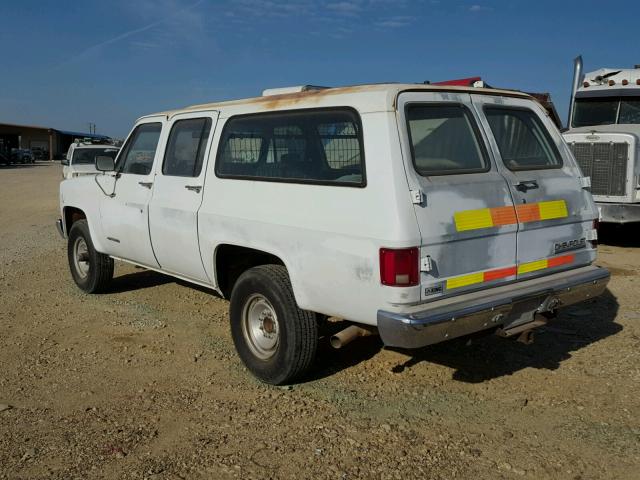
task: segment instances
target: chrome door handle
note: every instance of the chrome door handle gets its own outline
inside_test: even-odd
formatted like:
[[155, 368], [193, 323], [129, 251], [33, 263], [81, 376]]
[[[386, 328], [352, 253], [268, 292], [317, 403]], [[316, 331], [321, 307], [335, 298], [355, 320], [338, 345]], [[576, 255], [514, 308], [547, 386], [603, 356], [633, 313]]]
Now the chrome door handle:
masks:
[[139, 185], [149, 189], [151, 189], [153, 182], [138, 182]]
[[530, 189], [538, 189], [539, 187], [538, 183], [534, 180], [529, 180], [531, 181], [522, 181], [515, 184], [515, 188], [519, 191], [527, 193], [526, 192]]
[[200, 193], [202, 186], [194, 185], [186, 185], [185, 188], [190, 191], [197, 192], [195, 193]]

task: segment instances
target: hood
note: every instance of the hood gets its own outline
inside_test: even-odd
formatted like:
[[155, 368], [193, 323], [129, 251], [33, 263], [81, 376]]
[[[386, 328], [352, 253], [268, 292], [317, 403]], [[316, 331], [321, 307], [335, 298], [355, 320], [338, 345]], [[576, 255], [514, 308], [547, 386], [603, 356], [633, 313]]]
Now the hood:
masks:
[[612, 133], [627, 134], [635, 136], [637, 140], [640, 139], [640, 124], [612, 124], [610, 125], [588, 126], [584, 127], [572, 128], [562, 133], [565, 134], [588, 134], [593, 132], [596, 133]]

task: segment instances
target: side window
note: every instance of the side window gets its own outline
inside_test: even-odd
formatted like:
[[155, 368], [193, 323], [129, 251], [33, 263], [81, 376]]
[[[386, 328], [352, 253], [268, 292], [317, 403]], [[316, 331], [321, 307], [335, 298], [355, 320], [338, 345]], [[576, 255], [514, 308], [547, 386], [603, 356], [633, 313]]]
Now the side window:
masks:
[[414, 168], [422, 176], [482, 172], [488, 170], [489, 166], [484, 154], [472, 117], [466, 108], [461, 105], [450, 105], [436, 104], [430, 105], [416, 104], [407, 106], [406, 114], [408, 125], [408, 130], [412, 149]]
[[485, 113], [498, 146], [503, 163], [511, 170], [527, 170], [557, 168], [562, 168], [562, 159], [548, 131], [536, 114], [532, 110], [503, 107], [485, 107]]
[[161, 130], [163, 124], [159, 123], [146, 123], [138, 126], [127, 143], [118, 159], [118, 172], [142, 175], [147, 175], [151, 172]]
[[281, 112], [234, 117], [228, 120], [222, 134], [216, 164], [216, 175], [225, 178], [246, 178], [276, 181], [294, 181], [300, 183], [314, 183], [359, 186], [365, 186], [362, 129], [359, 116], [352, 109], [340, 108]]
[[170, 133], [163, 163], [162, 171], [163, 175], [173, 176], [194, 177], [198, 177], [201, 173], [205, 150], [212, 123], [210, 118], [198, 118], [196, 119], [187, 119], [177, 121], [173, 126]]

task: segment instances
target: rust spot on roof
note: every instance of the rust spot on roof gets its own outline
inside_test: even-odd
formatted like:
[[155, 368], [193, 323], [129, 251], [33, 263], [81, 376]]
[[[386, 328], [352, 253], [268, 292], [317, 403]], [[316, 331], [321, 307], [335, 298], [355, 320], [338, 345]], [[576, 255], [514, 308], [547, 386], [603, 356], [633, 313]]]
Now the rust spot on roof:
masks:
[[389, 107], [394, 109], [398, 94], [407, 91], [442, 92], [454, 92], [517, 97], [522, 98], [532, 98], [525, 93], [516, 91], [482, 88], [451, 86], [443, 86], [416, 84], [368, 84], [362, 85], [328, 88], [276, 95], [270, 95], [212, 103], [194, 105], [183, 108], [161, 113], [169, 116], [184, 111], [215, 109], [226, 107], [246, 105], [258, 105], [265, 110], [276, 110], [294, 106], [304, 103], [316, 103], [327, 96], [366, 92], [394, 93], [394, 97]]

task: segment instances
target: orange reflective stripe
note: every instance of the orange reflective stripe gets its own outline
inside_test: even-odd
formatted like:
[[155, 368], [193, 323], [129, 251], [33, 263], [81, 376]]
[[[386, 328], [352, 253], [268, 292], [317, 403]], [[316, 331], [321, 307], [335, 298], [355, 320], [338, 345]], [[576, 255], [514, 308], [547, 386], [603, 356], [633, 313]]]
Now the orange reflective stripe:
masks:
[[564, 256], [556, 257], [548, 259], [547, 264], [548, 262], [548, 268], [559, 266], [567, 264], [573, 263], [575, 256], [573, 255], [566, 255]]
[[508, 206], [481, 209], [467, 210], [454, 213], [454, 221], [457, 232], [496, 227], [513, 224], [556, 219], [568, 217], [568, 209], [565, 200], [553, 200], [538, 203], [517, 205], [516, 207]]
[[520, 274], [520, 275], [540, 270], [569, 264], [574, 262], [576, 256], [571, 254], [551, 258], [543, 259], [522, 263], [516, 266], [513, 266], [481, 272], [472, 273], [460, 276], [448, 278], [446, 281], [446, 287], [448, 290], [462, 287], [501, 279]]
[[518, 269], [514, 266], [500, 269], [492, 270], [484, 272], [484, 281], [487, 282], [516, 275]]
[[517, 220], [516, 213], [513, 207], [510, 206], [491, 208], [490, 211], [494, 226], [500, 226], [505, 225], [516, 224]]
[[538, 204], [523, 204], [516, 207], [516, 214], [519, 222], [523, 223], [535, 221], [540, 221], [540, 212]]

